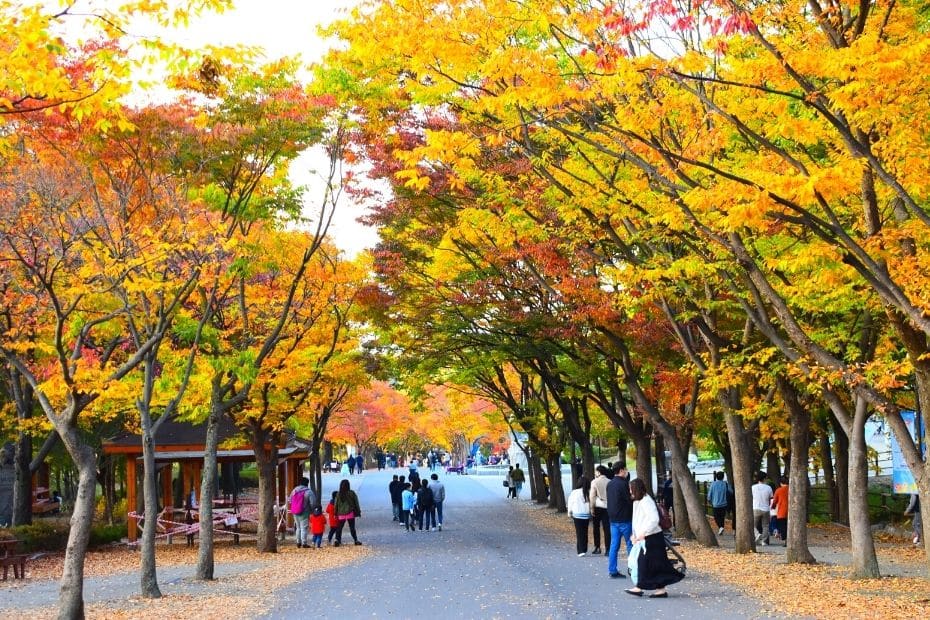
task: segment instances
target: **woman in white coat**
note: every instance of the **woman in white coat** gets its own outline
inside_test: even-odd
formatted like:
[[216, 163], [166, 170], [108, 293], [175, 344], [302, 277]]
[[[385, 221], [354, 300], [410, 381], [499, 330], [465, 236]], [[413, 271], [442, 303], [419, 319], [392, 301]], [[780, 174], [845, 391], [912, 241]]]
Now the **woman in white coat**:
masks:
[[653, 497], [647, 492], [645, 484], [641, 479], [635, 479], [630, 484], [630, 492], [634, 501], [632, 526], [633, 532], [632, 541], [636, 543], [643, 540], [645, 544], [645, 551], [638, 558], [636, 587], [624, 591], [635, 596], [642, 596], [645, 590], [655, 590], [649, 598], [664, 598], [668, 596], [666, 586], [676, 583], [682, 579], [683, 575], [673, 567], [667, 555], [663, 531], [659, 525], [659, 514]]
[[579, 476], [574, 489], [570, 494], [566, 502], [568, 514], [572, 519], [575, 527], [576, 537], [576, 551], [579, 557], [586, 556], [588, 544], [588, 529], [591, 513], [589, 501], [590, 489], [590, 482], [585, 476]]

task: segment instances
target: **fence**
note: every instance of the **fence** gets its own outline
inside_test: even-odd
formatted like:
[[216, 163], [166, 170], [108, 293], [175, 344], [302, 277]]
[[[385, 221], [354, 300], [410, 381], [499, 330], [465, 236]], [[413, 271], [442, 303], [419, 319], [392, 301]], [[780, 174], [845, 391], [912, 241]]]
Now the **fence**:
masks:
[[[898, 522], [904, 519], [903, 513], [907, 506], [909, 497], [871, 488], [868, 493], [869, 514], [871, 522]], [[808, 502], [808, 521], [818, 523], [828, 522], [832, 520], [830, 494], [828, 488], [823, 485], [811, 485]], [[698, 487], [707, 515], [712, 514], [712, 509], [707, 499], [707, 492], [711, 482], [705, 481], [698, 481]]]

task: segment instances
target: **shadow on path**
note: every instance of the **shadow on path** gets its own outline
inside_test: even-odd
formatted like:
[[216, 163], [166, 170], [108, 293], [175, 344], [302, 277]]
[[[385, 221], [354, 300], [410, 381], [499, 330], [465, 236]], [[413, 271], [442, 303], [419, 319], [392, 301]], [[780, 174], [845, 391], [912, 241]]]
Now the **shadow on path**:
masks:
[[[537, 526], [515, 500], [507, 500], [499, 477], [439, 475], [447, 488], [443, 532], [407, 532], [393, 522], [387, 487], [393, 473], [406, 474], [405, 470], [390, 470], [351, 477], [351, 481], [361, 500], [363, 518], [357, 521], [360, 540], [373, 547], [374, 554], [364, 562], [310, 577], [284, 592], [271, 605], [267, 618], [347, 617], [440, 618], [569, 618], [574, 616], [711, 619], [752, 618], [770, 615], [760, 602], [731, 590], [689, 566], [689, 577], [670, 589], [670, 599], [652, 600], [631, 597], [622, 591], [630, 586], [629, 580], [608, 579], [605, 555], [576, 557], [573, 543]], [[338, 475], [324, 478], [325, 499], [340, 480]]]

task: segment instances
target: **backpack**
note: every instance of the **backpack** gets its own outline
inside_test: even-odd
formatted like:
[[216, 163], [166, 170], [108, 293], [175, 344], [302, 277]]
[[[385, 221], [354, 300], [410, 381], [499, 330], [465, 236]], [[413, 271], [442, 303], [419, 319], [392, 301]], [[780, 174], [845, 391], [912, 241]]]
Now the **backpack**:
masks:
[[301, 515], [304, 511], [304, 501], [307, 490], [306, 488], [296, 491], [295, 491], [291, 497], [290, 502], [290, 513], [294, 515]]
[[660, 504], [656, 504], [659, 517], [659, 521], [658, 526], [663, 530], [670, 530], [673, 526], [672, 520], [668, 512], [664, 506]]

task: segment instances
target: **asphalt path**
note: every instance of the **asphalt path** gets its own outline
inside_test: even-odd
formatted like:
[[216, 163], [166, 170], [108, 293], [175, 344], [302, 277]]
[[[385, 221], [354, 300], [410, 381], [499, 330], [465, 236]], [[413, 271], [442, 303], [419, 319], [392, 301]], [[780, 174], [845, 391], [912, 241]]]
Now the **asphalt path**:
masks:
[[[635, 598], [622, 591], [630, 586], [629, 580], [608, 578], [606, 555], [576, 557], [574, 540], [538, 527], [518, 501], [506, 499], [500, 476], [439, 475], [446, 487], [443, 532], [407, 532], [393, 521], [387, 488], [393, 474], [403, 474], [405, 470], [370, 471], [349, 478], [359, 496], [363, 515], [357, 522], [360, 541], [372, 547], [373, 555], [358, 563], [311, 577], [294, 585], [273, 601], [267, 618], [435, 618], [446, 620], [461, 618], [566, 618], [585, 616], [604, 618], [678, 618], [717, 620], [771, 616], [761, 603], [719, 583], [689, 564], [687, 579], [669, 588], [669, 599]], [[324, 476], [324, 499], [338, 486], [340, 475]], [[342, 544], [352, 544], [346, 527]]]

